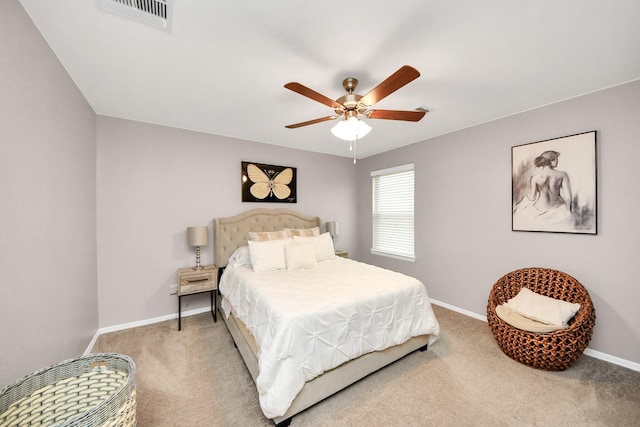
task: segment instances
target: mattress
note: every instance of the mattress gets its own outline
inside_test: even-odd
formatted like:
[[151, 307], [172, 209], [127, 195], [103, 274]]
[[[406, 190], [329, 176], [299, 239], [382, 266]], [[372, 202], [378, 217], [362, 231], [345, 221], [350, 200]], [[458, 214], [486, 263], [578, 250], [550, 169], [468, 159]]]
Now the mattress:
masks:
[[221, 279], [220, 290], [225, 297], [222, 306], [225, 317], [233, 312], [245, 325], [256, 341], [259, 361], [259, 374], [256, 380], [262, 410], [268, 418], [282, 416], [306, 382], [325, 372], [362, 355], [404, 343], [412, 337], [430, 334], [430, 345], [438, 337], [439, 326], [431, 308], [424, 285], [416, 279], [399, 273], [347, 259], [336, 257], [330, 260], [321, 262], [315, 268], [292, 271], [280, 270], [255, 273], [250, 265], [238, 266], [228, 265]]

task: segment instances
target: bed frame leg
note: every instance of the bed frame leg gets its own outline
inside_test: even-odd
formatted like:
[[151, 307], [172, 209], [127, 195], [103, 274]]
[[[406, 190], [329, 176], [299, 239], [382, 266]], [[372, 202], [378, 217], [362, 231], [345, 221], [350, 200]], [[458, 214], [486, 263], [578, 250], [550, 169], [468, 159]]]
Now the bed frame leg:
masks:
[[428, 348], [428, 344], [424, 345], [424, 346], [419, 348], [419, 351], [424, 352], [425, 350], [426, 352]]

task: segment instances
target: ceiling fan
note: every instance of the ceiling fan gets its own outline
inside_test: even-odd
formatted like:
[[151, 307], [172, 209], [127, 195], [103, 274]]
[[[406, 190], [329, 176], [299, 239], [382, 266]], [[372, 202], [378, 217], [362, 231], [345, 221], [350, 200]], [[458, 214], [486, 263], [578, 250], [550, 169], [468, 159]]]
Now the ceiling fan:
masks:
[[358, 80], [352, 77], [347, 78], [342, 82], [347, 94], [335, 100], [329, 98], [297, 82], [291, 82], [284, 85], [284, 87], [330, 107], [335, 111], [334, 115], [319, 118], [285, 126], [287, 128], [292, 129], [341, 118], [345, 121], [362, 116], [372, 119], [398, 120], [416, 122], [422, 119], [427, 111], [421, 109], [413, 111], [371, 109], [373, 105], [417, 78], [421, 75], [415, 68], [405, 65], [399, 69], [363, 96], [354, 93], [358, 84]]

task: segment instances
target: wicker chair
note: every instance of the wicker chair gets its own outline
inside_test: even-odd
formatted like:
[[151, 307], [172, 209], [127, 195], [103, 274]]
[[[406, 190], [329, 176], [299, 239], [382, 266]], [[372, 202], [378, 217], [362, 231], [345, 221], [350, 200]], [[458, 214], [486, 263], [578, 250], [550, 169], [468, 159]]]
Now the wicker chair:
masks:
[[[514, 360], [534, 368], [551, 371], [565, 370], [580, 357], [590, 341], [595, 323], [595, 310], [587, 290], [574, 278], [563, 272], [546, 268], [525, 268], [508, 273], [497, 281], [490, 292], [487, 308], [487, 320], [493, 334], [503, 352]], [[580, 303], [581, 307], [569, 323], [568, 328], [548, 333], [535, 333], [516, 328], [503, 321], [496, 313], [496, 307], [514, 297], [524, 286], [539, 294], [573, 303]]]

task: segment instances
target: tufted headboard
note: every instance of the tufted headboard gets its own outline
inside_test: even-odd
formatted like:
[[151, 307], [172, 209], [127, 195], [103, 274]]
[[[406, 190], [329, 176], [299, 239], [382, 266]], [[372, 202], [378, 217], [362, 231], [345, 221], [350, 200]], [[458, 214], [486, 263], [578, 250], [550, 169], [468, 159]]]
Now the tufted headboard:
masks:
[[249, 231], [277, 231], [286, 228], [304, 228], [321, 227], [320, 217], [307, 216], [289, 209], [253, 209], [231, 217], [221, 218], [215, 218], [213, 222], [213, 236], [214, 264], [219, 267], [226, 267], [229, 258], [238, 247], [246, 245]]

